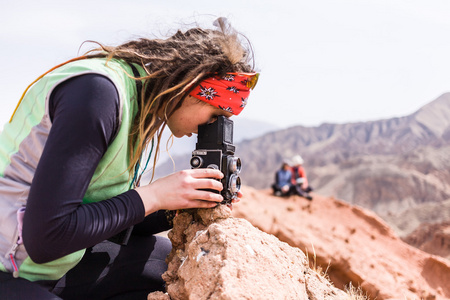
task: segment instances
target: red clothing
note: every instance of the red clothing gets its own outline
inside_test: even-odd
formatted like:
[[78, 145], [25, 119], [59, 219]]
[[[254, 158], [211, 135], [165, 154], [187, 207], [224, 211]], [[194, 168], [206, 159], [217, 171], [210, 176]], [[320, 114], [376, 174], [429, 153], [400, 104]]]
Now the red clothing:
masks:
[[303, 178], [302, 189], [306, 189], [308, 186], [308, 182], [307, 178], [306, 173], [302, 165], [298, 165], [300, 166], [293, 167], [291, 168], [292, 176], [292, 180], [291, 178], [292, 184], [297, 184], [296, 180], [298, 179], [296, 178]]

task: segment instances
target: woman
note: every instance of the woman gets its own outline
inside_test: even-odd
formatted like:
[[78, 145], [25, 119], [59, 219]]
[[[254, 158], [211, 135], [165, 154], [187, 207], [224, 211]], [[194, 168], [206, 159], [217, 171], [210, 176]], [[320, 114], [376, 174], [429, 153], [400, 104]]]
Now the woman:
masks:
[[[152, 234], [169, 229], [172, 212], [179, 209], [213, 207], [223, 200], [221, 194], [200, 189], [222, 190], [220, 171], [212, 169], [185, 170], [157, 180], [145, 186], [139, 186], [142, 166], [149, 162], [140, 158], [145, 149], [158, 152], [162, 132], [167, 125], [175, 137], [189, 136], [197, 132], [198, 125], [214, 122], [219, 115], [238, 115], [245, 105], [251, 88], [256, 84], [257, 76], [253, 71], [251, 50], [243, 47], [238, 35], [222, 19], [218, 19], [216, 31], [196, 28], [183, 32], [179, 31], [168, 39], [140, 39], [115, 47], [102, 46], [41, 76], [24, 94], [9, 124], [5, 126], [0, 139], [0, 299], [145, 299], [149, 292], [165, 289], [161, 276], [167, 267], [164, 260], [171, 248], [170, 240]], [[133, 226], [133, 231], [126, 247], [106, 240]]]

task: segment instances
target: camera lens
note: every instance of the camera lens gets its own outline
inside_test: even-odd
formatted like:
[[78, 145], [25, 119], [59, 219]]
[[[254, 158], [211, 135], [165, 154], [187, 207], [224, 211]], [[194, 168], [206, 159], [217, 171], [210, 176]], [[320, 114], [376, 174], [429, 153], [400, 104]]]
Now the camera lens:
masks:
[[241, 185], [241, 181], [239, 176], [235, 174], [231, 174], [229, 180], [229, 186], [228, 188], [231, 193], [234, 194], [240, 191]]
[[196, 156], [195, 156], [191, 158], [190, 163], [191, 167], [194, 168], [199, 168], [202, 164], [202, 159], [200, 157]]
[[231, 157], [230, 156], [229, 165], [228, 163], [229, 171], [232, 173], [239, 173], [241, 170], [241, 161], [239, 157], [233, 157], [235, 156]]

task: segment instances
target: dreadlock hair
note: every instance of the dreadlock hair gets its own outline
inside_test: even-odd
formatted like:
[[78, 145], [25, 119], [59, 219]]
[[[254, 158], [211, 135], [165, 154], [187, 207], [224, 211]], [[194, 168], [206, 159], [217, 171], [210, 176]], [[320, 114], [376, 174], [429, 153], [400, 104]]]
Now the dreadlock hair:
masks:
[[[141, 154], [152, 140], [157, 135], [156, 153], [153, 164], [155, 167], [160, 147], [161, 136], [169, 118], [182, 104], [187, 95], [203, 80], [214, 75], [221, 76], [228, 72], [252, 72], [254, 68], [253, 52], [249, 41], [231, 27], [225, 18], [219, 18], [214, 23], [217, 29], [209, 29], [193, 28], [184, 32], [178, 31], [168, 39], [149, 39], [143, 38], [131, 41], [115, 47], [99, 45], [101, 47], [88, 52], [88, 57], [105, 57], [109, 60], [115, 58], [140, 65], [146, 72], [146, 76], [139, 78], [132, 78], [143, 81], [143, 85], [138, 113], [135, 119], [129, 136], [130, 162], [128, 168], [131, 174], [135, 165], [139, 163]], [[157, 116], [163, 112], [163, 119]]]

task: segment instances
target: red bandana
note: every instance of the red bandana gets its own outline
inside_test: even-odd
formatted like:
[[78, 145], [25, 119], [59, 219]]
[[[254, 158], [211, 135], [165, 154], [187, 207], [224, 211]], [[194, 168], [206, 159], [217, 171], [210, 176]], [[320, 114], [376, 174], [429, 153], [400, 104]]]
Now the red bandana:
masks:
[[259, 74], [260, 73], [227, 73], [224, 77], [214, 76], [206, 79], [199, 84], [189, 95], [206, 102], [214, 106], [229, 112], [235, 115], [239, 114], [247, 104], [247, 100], [250, 93], [250, 89], [253, 89], [256, 84]]

